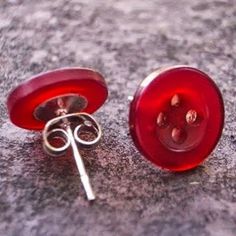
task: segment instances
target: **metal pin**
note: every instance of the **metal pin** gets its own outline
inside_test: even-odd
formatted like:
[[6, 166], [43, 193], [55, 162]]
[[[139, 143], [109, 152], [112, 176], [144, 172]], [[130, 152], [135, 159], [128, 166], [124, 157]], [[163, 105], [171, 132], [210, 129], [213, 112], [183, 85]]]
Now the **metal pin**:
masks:
[[85, 168], [84, 165], [83, 161], [79, 152], [74, 138], [73, 133], [70, 126], [69, 126], [66, 128], [67, 132], [70, 142], [74, 156], [78, 170], [80, 175], [81, 181], [85, 190], [88, 200], [93, 200], [95, 199], [95, 195], [94, 194], [91, 186], [90, 181]]
[[132, 96], [128, 96], [128, 101], [131, 101], [129, 102], [133, 101], [134, 97]]
[[[100, 140], [102, 134], [100, 126], [92, 116], [86, 113], [79, 112], [75, 113], [68, 114], [68, 110], [73, 108], [80, 98], [75, 98], [71, 99], [71, 96], [62, 98], [56, 98], [57, 101], [51, 100], [47, 102], [37, 109], [35, 114], [41, 118], [50, 108], [52, 111], [52, 104], [56, 104], [53, 109], [56, 117], [52, 119], [47, 122], [43, 131], [44, 148], [49, 155], [56, 156], [63, 155], [70, 146], [72, 149], [75, 160], [86, 195], [88, 200], [95, 200], [95, 195], [92, 189], [89, 178], [87, 173], [81, 156], [79, 152], [78, 147], [92, 147], [96, 145]], [[86, 131], [93, 134], [96, 137], [89, 141], [85, 140], [80, 137], [80, 131]], [[50, 141], [51, 138], [60, 138], [64, 140], [63, 144], [59, 147], [52, 144]], [[67, 100], [67, 103], [63, 102]], [[79, 103], [82, 104], [82, 101]]]

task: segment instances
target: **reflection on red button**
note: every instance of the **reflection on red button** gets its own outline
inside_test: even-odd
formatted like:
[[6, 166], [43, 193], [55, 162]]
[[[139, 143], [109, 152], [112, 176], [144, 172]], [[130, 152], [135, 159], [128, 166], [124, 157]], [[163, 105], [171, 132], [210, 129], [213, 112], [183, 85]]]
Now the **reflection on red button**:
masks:
[[224, 108], [222, 96], [218, 88], [211, 78], [200, 70], [186, 66], [179, 66], [153, 72], [147, 78], [143, 80], [135, 94], [133, 101], [131, 101], [129, 122], [131, 134], [135, 144], [141, 153], [149, 160], [158, 166], [174, 171], [184, 171], [195, 167], [201, 163], [212, 151], [216, 145], [221, 135], [224, 122]]

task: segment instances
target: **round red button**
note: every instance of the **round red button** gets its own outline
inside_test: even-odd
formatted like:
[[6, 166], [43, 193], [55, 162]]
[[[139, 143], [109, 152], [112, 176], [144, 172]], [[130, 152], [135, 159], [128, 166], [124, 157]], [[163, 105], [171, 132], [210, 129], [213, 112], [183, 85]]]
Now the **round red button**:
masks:
[[141, 153], [149, 160], [160, 167], [175, 171], [181, 171], [193, 168], [203, 161], [211, 152], [217, 144], [222, 132], [224, 121], [224, 109], [223, 100], [220, 92], [216, 85], [210, 77], [199, 70], [185, 66], [179, 66], [156, 71], [149, 75], [140, 85], [131, 104], [129, 121], [131, 134], [135, 144]]
[[44, 128], [45, 122], [36, 118], [34, 114], [37, 107], [44, 102], [53, 98], [69, 94], [74, 94], [86, 98], [87, 103], [85, 108], [81, 112], [93, 113], [95, 111], [104, 103], [107, 97], [108, 93], [107, 87], [104, 78], [99, 73], [89, 69], [77, 68], [64, 68], [58, 70], [52, 71], [38, 75], [23, 83], [13, 90], [8, 97], [7, 104], [9, 115], [12, 122], [19, 127], [32, 130], [40, 130]]

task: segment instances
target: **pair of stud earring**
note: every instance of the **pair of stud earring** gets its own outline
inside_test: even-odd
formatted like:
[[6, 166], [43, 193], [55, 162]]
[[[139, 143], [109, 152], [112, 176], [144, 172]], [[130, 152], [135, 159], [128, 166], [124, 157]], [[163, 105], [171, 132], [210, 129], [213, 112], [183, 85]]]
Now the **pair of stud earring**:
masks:
[[[137, 148], [146, 158], [157, 166], [174, 171], [183, 171], [196, 167], [209, 155], [216, 145], [221, 135], [224, 122], [224, 108], [222, 96], [218, 88], [211, 78], [200, 70], [186, 66], [177, 66], [155, 71], [143, 80], [131, 100], [129, 118], [129, 123], [131, 135]], [[98, 144], [102, 134], [101, 127], [91, 114], [97, 110], [105, 101], [108, 95], [108, 88], [102, 75], [93, 70], [80, 68], [65, 68], [40, 74], [21, 84], [8, 95], [7, 106], [11, 122], [22, 128], [32, 130], [42, 130], [43, 146], [46, 152], [53, 156], [63, 155], [71, 146], [76, 163], [88, 200], [94, 200], [95, 196], [93, 191], [79, 151], [80, 148], [90, 148]]]

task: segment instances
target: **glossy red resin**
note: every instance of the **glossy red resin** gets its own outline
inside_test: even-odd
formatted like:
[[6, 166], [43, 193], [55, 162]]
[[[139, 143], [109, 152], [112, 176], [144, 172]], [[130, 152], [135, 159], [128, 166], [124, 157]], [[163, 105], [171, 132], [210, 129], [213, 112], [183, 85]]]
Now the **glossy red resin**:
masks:
[[[156, 165], [174, 171], [181, 171], [193, 168], [200, 164], [211, 152], [217, 144], [222, 132], [224, 121], [224, 109], [223, 100], [220, 92], [215, 83], [204, 73], [194, 68], [183, 66], [179, 66], [153, 72], [140, 85], [131, 104], [129, 122], [131, 134], [135, 144], [139, 150], [145, 157]], [[194, 114], [192, 111], [196, 111], [197, 117], [193, 123], [189, 120], [189, 115]], [[173, 106], [176, 96], [179, 98], [179, 104]]]
[[44, 128], [45, 123], [36, 119], [34, 116], [34, 111], [39, 105], [52, 98], [58, 96], [72, 93], [73, 94], [77, 94], [85, 97], [88, 101], [88, 105], [82, 112], [92, 113], [98, 109], [106, 100], [108, 93], [107, 87], [103, 77], [99, 73], [89, 69], [75, 68], [64, 68], [62, 69], [40, 74], [21, 84], [12, 91], [8, 97], [7, 104], [9, 115], [12, 122], [19, 127], [32, 130], [40, 130]]

